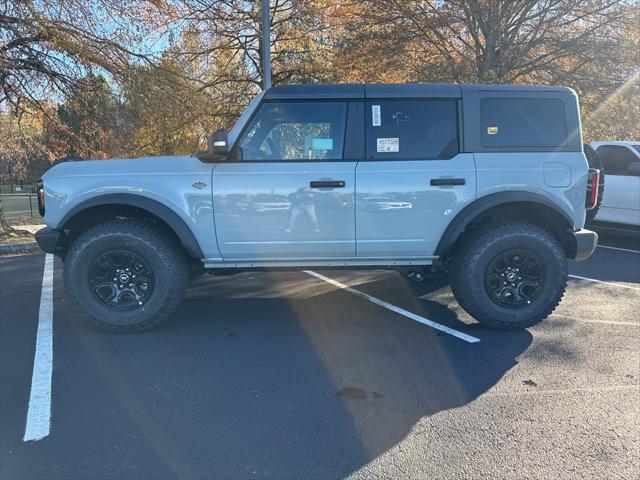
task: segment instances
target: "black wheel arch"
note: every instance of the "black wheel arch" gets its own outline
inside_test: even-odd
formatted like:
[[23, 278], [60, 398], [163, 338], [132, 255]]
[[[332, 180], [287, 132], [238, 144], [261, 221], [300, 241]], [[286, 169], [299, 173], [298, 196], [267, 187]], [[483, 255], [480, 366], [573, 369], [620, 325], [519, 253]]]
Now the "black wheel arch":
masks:
[[[474, 201], [462, 209], [449, 224], [441, 238], [434, 254], [444, 258], [450, 253], [458, 241], [463, 237], [470, 227], [491, 220], [491, 215], [497, 214], [497, 220], [536, 220], [536, 223], [542, 224], [558, 236], [567, 250], [567, 255], [571, 257], [571, 236], [567, 233], [573, 230], [573, 221], [570, 216], [551, 200], [541, 195], [535, 193], [522, 191], [508, 191], [489, 194]], [[545, 217], [551, 221], [547, 222], [542, 221]]]
[[78, 224], [80, 220], [89, 216], [95, 224], [96, 219], [92, 212], [111, 212], [111, 215], [119, 215], [126, 208], [162, 223], [175, 235], [190, 257], [199, 259], [204, 257], [202, 250], [194, 234], [182, 218], [172, 209], [153, 199], [139, 195], [122, 193], [113, 193], [93, 197], [80, 203], [67, 212], [61, 221], [59, 229], [65, 231], [71, 227]]

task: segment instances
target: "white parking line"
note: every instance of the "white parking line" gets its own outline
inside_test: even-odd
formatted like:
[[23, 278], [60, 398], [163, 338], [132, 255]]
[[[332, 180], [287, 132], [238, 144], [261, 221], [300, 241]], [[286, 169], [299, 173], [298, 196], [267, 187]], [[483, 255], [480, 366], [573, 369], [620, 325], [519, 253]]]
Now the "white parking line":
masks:
[[384, 308], [404, 316], [418, 322], [448, 334], [470, 343], [476, 343], [480, 341], [479, 338], [469, 335], [420, 316], [384, 301], [348, 286], [314, 271], [305, 270], [304, 272], [339, 288], [366, 299], [371, 302]]
[[605, 281], [591, 278], [577, 275], [567, 275], [571, 278], [592, 282], [597, 283], [613, 286], [617, 287], [630, 289], [640, 291], [640, 287], [636, 287], [628, 285], [612, 282]]
[[603, 248], [613, 250], [622, 251], [627, 252], [636, 253], [640, 254], [640, 251], [636, 250], [628, 249], [617, 247], [608, 246], [604, 245], [597, 245], [597, 248]]
[[30, 397], [23, 441], [37, 441], [49, 435], [50, 431], [51, 405], [52, 363], [53, 309], [53, 284], [54, 256], [46, 253], [44, 266], [35, 352]]

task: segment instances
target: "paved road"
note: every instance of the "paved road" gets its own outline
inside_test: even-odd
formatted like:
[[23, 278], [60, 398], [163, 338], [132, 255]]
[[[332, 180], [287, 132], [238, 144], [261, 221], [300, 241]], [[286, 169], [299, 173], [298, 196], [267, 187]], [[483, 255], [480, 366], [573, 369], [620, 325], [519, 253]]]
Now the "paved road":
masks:
[[[54, 274], [54, 346], [51, 434], [38, 442], [23, 442], [33, 363], [44, 255], [0, 258], [0, 477], [4, 479], [169, 478], [483, 478], [637, 478], [640, 467], [640, 253], [600, 248], [592, 260], [572, 267], [572, 274], [618, 284], [598, 283], [572, 278], [563, 303], [547, 321], [525, 332], [496, 332], [479, 327], [457, 306], [447, 286], [437, 278], [415, 286], [393, 272], [321, 271], [327, 276], [394, 305], [481, 339], [471, 344], [418, 323], [304, 273], [245, 273], [227, 277], [204, 277], [194, 282], [174, 318], [160, 329], [143, 334], [113, 335], [95, 331], [68, 300], [61, 283], [59, 263]], [[640, 250], [636, 238], [615, 234], [602, 236], [613, 247]]]

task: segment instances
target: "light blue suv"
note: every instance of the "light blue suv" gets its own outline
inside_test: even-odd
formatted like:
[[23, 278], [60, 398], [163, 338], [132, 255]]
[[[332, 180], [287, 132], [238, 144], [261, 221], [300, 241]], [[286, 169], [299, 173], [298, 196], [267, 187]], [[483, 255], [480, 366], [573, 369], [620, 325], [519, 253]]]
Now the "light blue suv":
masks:
[[578, 102], [575, 92], [566, 87], [422, 84], [404, 85], [297, 85], [274, 87], [256, 96], [228, 135], [223, 129], [209, 136], [209, 151], [190, 156], [58, 163], [44, 175], [39, 186], [40, 208], [48, 228], [36, 235], [42, 249], [65, 258], [65, 283], [74, 300], [100, 325], [114, 331], [137, 331], [154, 327], [172, 313], [181, 300], [190, 276], [204, 269], [216, 271], [321, 267], [429, 269], [449, 273], [452, 289], [461, 306], [484, 325], [499, 328], [521, 328], [535, 324], [552, 312], [565, 292], [568, 258], [583, 260], [591, 255], [597, 242], [597, 234], [583, 229], [586, 209], [592, 206], [598, 171], [590, 173], [582, 148]]

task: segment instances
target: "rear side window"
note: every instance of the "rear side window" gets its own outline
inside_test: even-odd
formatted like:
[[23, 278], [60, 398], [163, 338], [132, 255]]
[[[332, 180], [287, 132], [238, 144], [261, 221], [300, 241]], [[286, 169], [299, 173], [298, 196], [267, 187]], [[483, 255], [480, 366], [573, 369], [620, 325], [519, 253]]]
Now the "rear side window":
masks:
[[485, 98], [480, 101], [481, 131], [482, 146], [503, 148], [516, 147], [520, 148], [555, 147], [566, 145], [567, 140], [566, 118], [563, 101], [559, 99], [541, 98]]
[[629, 149], [623, 146], [609, 145], [602, 145], [596, 150], [602, 161], [606, 175], [633, 176], [640, 176], [640, 159]]
[[367, 102], [366, 137], [366, 154], [368, 159], [402, 160], [409, 159], [447, 159], [453, 157], [458, 151], [457, 104], [455, 100], [381, 100]]

